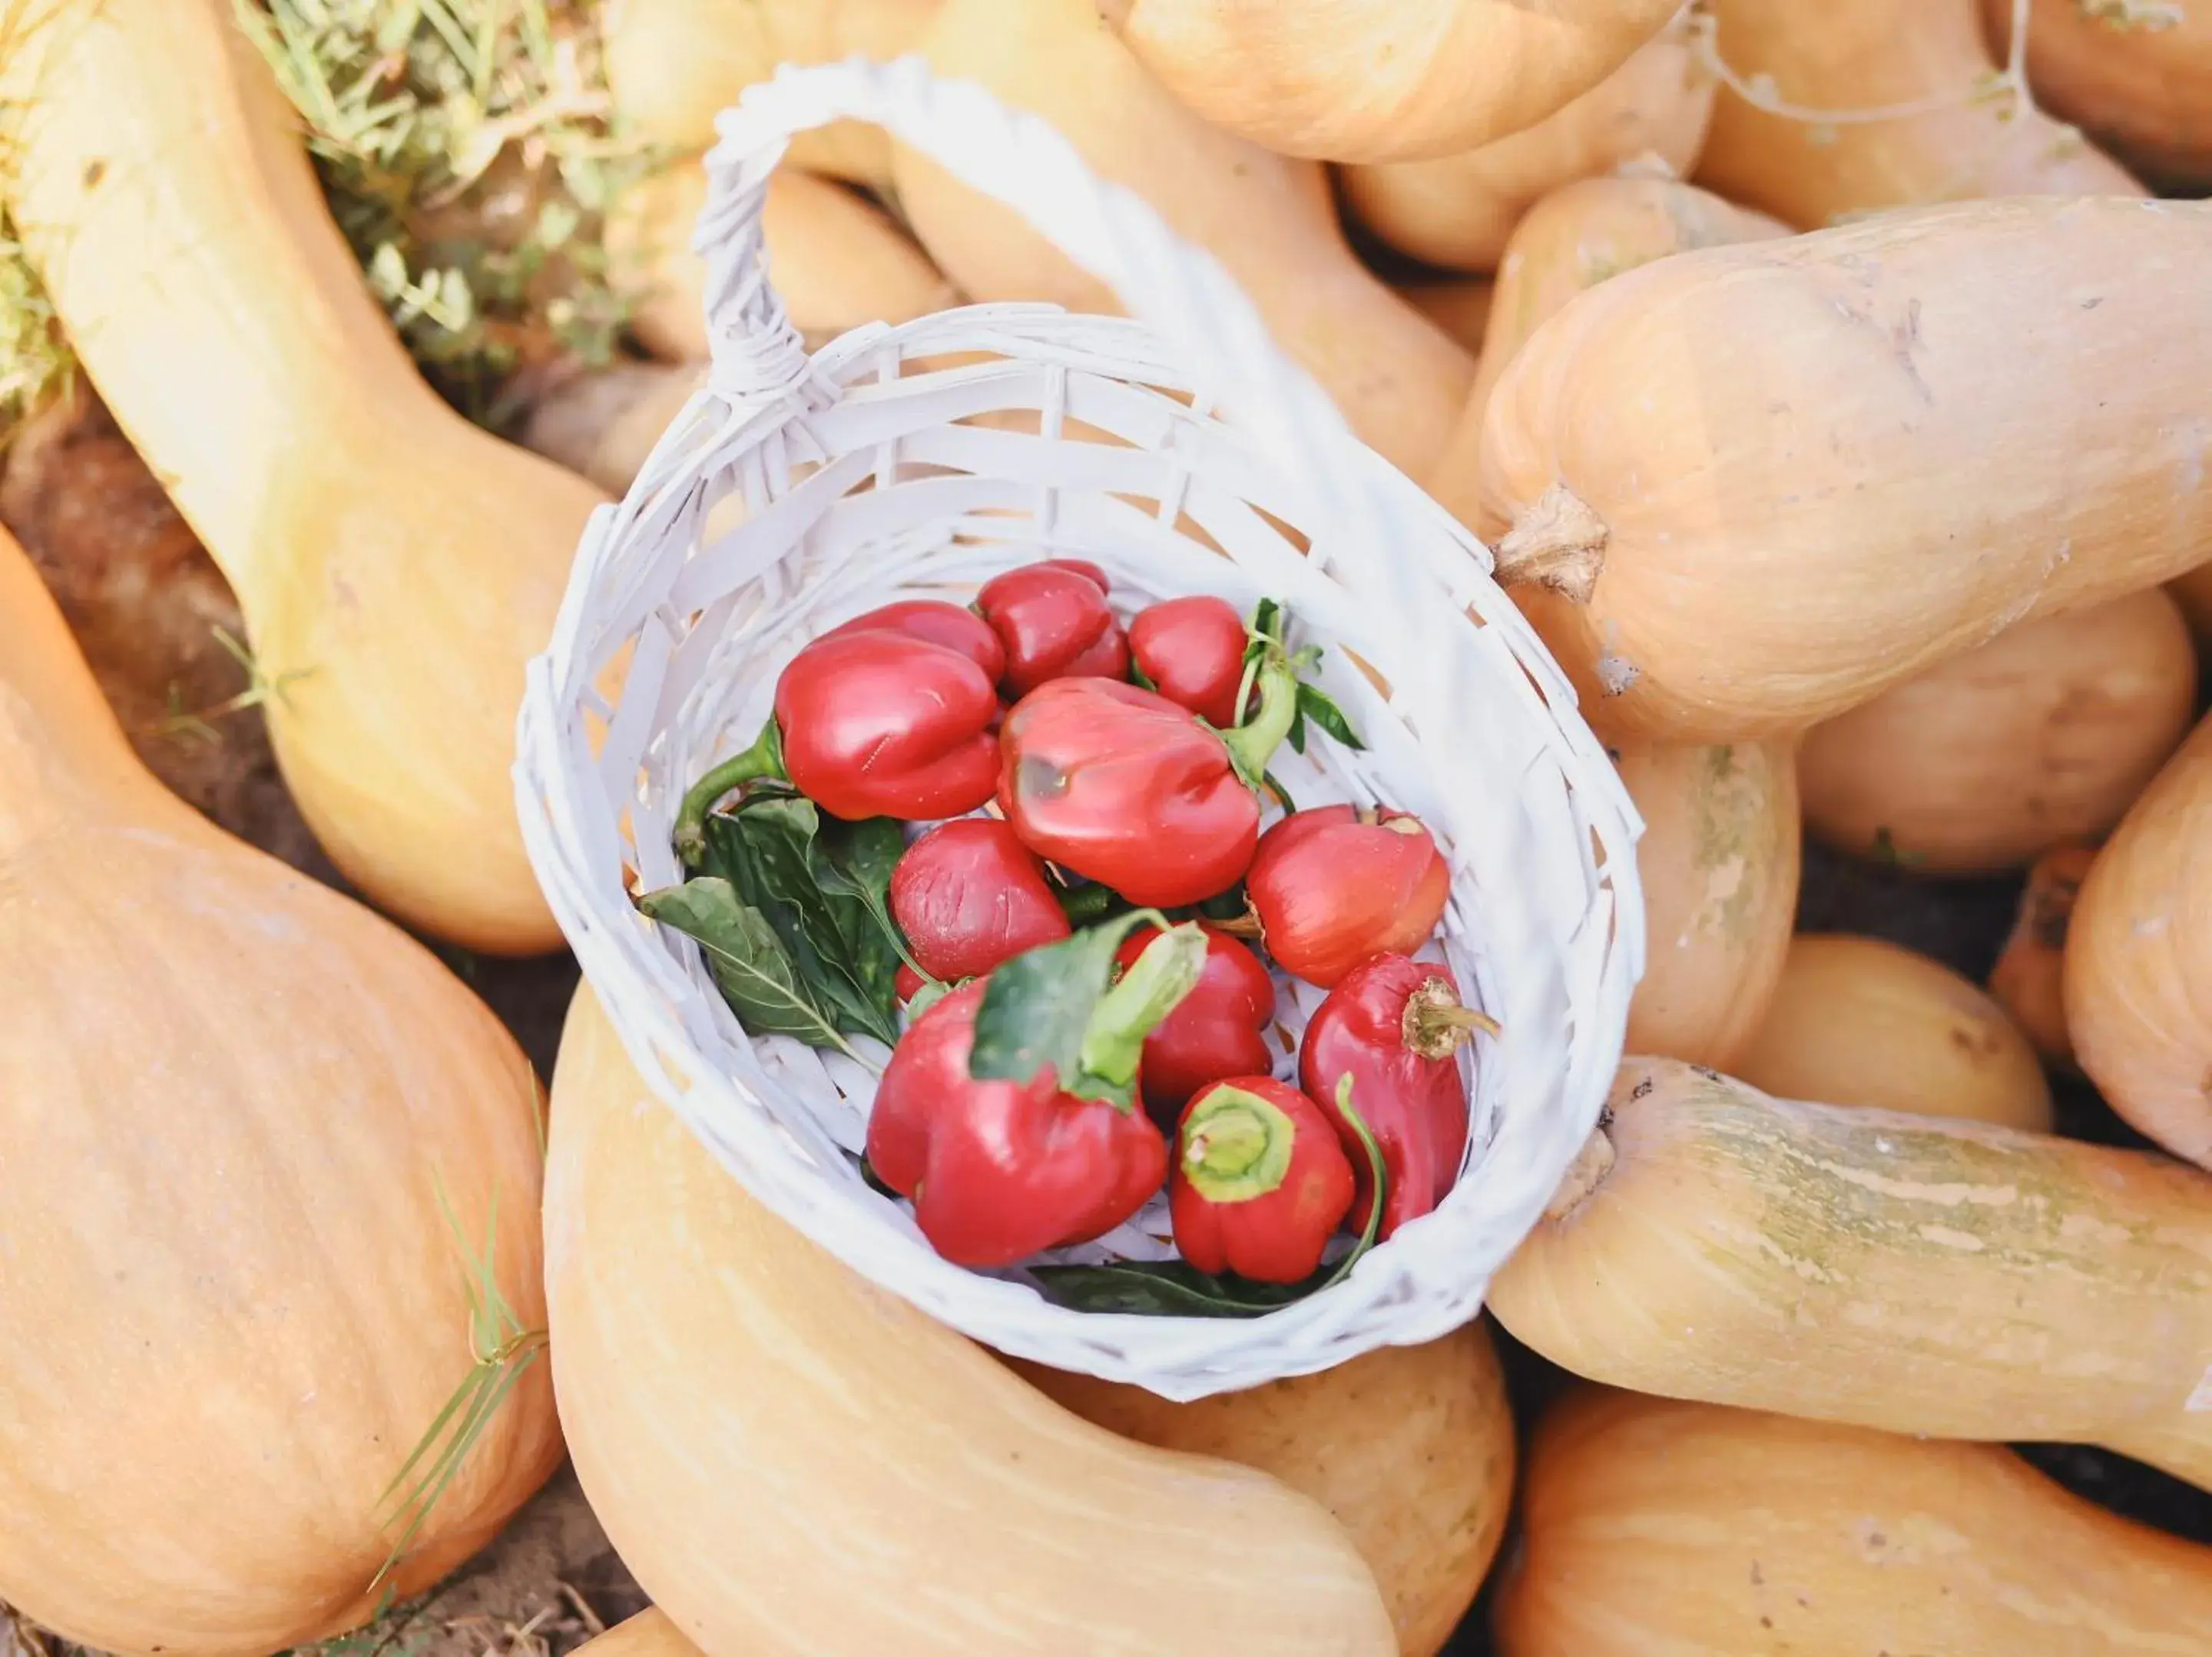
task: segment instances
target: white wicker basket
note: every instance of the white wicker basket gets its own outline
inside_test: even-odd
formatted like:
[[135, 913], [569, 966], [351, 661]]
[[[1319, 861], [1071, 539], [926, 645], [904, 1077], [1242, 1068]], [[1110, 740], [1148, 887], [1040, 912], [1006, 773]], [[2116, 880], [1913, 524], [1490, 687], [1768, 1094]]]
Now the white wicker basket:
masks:
[[[517, 787], [531, 856], [581, 966], [652, 1086], [751, 1193], [866, 1277], [1003, 1351], [1190, 1399], [1325, 1368], [1379, 1345], [1432, 1339], [1474, 1314], [1488, 1277], [1533, 1223], [1595, 1120], [1617, 1061], [1644, 942], [1633, 846], [1641, 824], [1552, 660], [1489, 577], [1489, 554], [1413, 485], [1351, 436], [1328, 398], [1276, 350], [1252, 307], [1213, 259], [1179, 241], [1139, 198], [1096, 180], [1051, 128], [907, 60], [785, 71], [723, 116], [697, 245], [706, 255], [713, 370], [620, 502], [590, 524], [548, 652], [532, 665], [520, 725]], [[963, 598], [996, 570], [1050, 552], [1091, 557], [1109, 570], [1117, 604], [1211, 591], [1244, 608], [1275, 596], [1327, 652], [1322, 677], [1370, 744], [1362, 754], [1320, 740], [1281, 774], [1300, 800], [1376, 800], [1416, 811], [1437, 831], [1455, 870], [1443, 954], [1505, 1033], [1473, 1057], [1469, 1162], [1448, 1200], [1363, 1259], [1340, 1284], [1261, 1318], [1231, 1320], [1085, 1314], [1047, 1303], [1030, 1282], [952, 1266], [859, 1173], [872, 1077], [851, 1060], [740, 1030], [690, 944], [640, 917], [629, 894], [681, 878], [668, 830], [689, 782], [756, 735], [781, 666], [810, 636], [903, 592]], [[793, 135], [841, 118], [874, 122], [1018, 212], [1125, 298], [1137, 320], [1068, 314], [1052, 306], [992, 305], [854, 331], [808, 358], [766, 278], [759, 220], [766, 181]], [[1162, 1205], [1066, 1259], [1162, 1256]], [[1349, 651], [1392, 686], [1387, 702], [1346, 658]], [[1306, 990], [1285, 1023], [1300, 1028], [1319, 997]]]

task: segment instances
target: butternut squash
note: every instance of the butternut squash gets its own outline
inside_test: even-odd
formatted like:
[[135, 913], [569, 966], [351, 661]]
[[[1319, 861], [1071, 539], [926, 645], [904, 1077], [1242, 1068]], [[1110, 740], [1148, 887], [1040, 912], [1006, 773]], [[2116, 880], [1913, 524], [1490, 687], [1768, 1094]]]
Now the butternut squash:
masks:
[[[848, 187], [786, 167], [771, 177], [762, 217], [770, 275], [792, 322], [812, 349], [866, 321], [903, 322], [959, 303], [957, 294], [908, 234], [881, 209]], [[629, 191], [608, 223], [609, 252], [639, 272], [645, 295], [633, 312], [632, 324], [641, 343], [657, 356], [678, 360], [705, 358], [709, 349], [704, 308], [705, 263], [691, 248], [691, 234], [707, 197], [707, 174], [696, 161], [683, 161], [646, 180]]]
[[1396, 283], [1395, 289], [1401, 297], [1468, 352], [1480, 351], [1494, 294], [1493, 282], [1486, 277], [1462, 277]]
[[[2212, 188], [2212, 8], [2203, 0], [2038, 0], [2029, 16], [2027, 57], [2031, 84], [2037, 98], [2057, 115], [2081, 128], [2163, 190], [2193, 194]], [[2003, 55], [2011, 45], [2013, 0], [1983, 0], [1982, 11], [1995, 51]]]
[[579, 1647], [575, 1657], [587, 1651], [596, 1657], [697, 1657], [698, 1648], [689, 1641], [662, 1611], [650, 1606]]
[[[2025, 198], [1911, 210], [1785, 240], [1691, 252], [1632, 271], [1578, 298], [1516, 353], [1491, 398], [1480, 449], [1483, 508], [1514, 525], [1498, 548], [1501, 580], [1549, 586], [1573, 602], [1536, 618], [1602, 732], [1617, 738], [1717, 743], [1802, 728], [1844, 711], [2022, 621], [2104, 603], [2182, 574], [2212, 544], [2212, 428], [2201, 405], [2206, 364], [2190, 345], [2212, 337], [2212, 286], [2192, 279], [2212, 258], [2212, 203]], [[1990, 271], [2007, 272], [2002, 297], [1991, 297]]]
[[1586, 1377], [1649, 1393], [1941, 1438], [2094, 1442], [2212, 1489], [2212, 1412], [2203, 1407], [2212, 1363], [2212, 1178], [2166, 1158], [1965, 1121], [1773, 1099], [1717, 1073], [1661, 1059], [1633, 1059], [1620, 1071], [1608, 1113], [1537, 1228], [1492, 1281], [1486, 1300], [1503, 1326], [1548, 1359]]
[[2063, 984], [2068, 1024], [2080, 1065], [2118, 1113], [2140, 1131], [2179, 1156], [2212, 1166], [2212, 719], [2199, 725], [2134, 805], [2094, 860], [2080, 890], [2067, 936]]
[[572, 1007], [555, 1077], [545, 1224], [556, 1388], [575, 1464], [593, 1509], [638, 1580], [686, 1636], [708, 1653], [896, 1652], [913, 1657], [1228, 1650], [1384, 1657], [1397, 1651], [1389, 1611], [1350, 1537], [1319, 1505], [1263, 1473], [1223, 1461], [1136, 1445], [1066, 1411], [964, 1338], [859, 1278], [757, 1205], [646, 1089], [588, 989]]
[[[1670, 179], [1610, 176], [1567, 185], [1540, 200], [1516, 227], [1501, 264], [1492, 323], [1484, 337], [1473, 390], [1431, 473], [1429, 489], [1437, 500], [1489, 541], [1511, 526], [1488, 518], [1482, 510], [1478, 461], [1485, 413], [1493, 389], [1522, 343], [1578, 294], [1627, 270], [1680, 252], [1790, 234], [1779, 222], [1734, 207], [1708, 191]], [[1525, 610], [1550, 600], [1539, 589], [1524, 588], [1516, 595]]]
[[1620, 774], [1647, 826], [1637, 854], [1647, 908], [1646, 970], [1631, 1000], [1626, 1041], [1630, 1049], [1715, 1065], [1730, 1064], [1758, 1030], [1783, 970], [1797, 905], [1801, 853], [1796, 770], [1788, 741], [1705, 747], [1658, 747], [1623, 751], [1617, 759]]
[[1806, 827], [1825, 843], [1851, 854], [1891, 858], [1929, 873], [1982, 873], [2022, 866], [2061, 841], [2100, 837], [2110, 830], [2188, 731], [2196, 702], [2197, 661], [2191, 634], [2172, 599], [2155, 587], [2088, 609], [2027, 622], [1810, 731], [1799, 752]]
[[1540, 198], [1562, 185], [1631, 165], [1668, 176], [1686, 176], [1697, 162], [1711, 116], [1717, 82], [1695, 56], [1686, 12], [1598, 84], [1534, 124], [1478, 148], [1430, 160], [1348, 167], [1340, 173], [1342, 194], [1352, 215], [1389, 246], [1436, 266], [1478, 272], [1495, 270], [1515, 225]]
[[1149, 1445], [1207, 1455], [1257, 1468], [1319, 1502], [1345, 1526], [1383, 1588], [1404, 1657], [1435, 1657], [1473, 1604], [1502, 1538], [1512, 1497], [1516, 1439], [1503, 1377], [1488, 1332], [1478, 1324], [1418, 1347], [1386, 1347], [1324, 1372], [1187, 1404], [1170, 1403], [1143, 1389], [1024, 1363], [1013, 1367], [1060, 1405], [1102, 1427]]
[[2078, 1071], [2063, 1000], [2063, 960], [2072, 911], [2095, 853], [2087, 845], [2067, 844], [2047, 852], [2031, 867], [2013, 927], [1990, 973], [1989, 991], [2046, 1062], [2069, 1072]]
[[[1178, 234], [1212, 251], [1257, 306], [1278, 343], [1328, 390], [1358, 435], [1412, 476], [1421, 476], [1465, 398], [1474, 372], [1470, 356], [1358, 263], [1342, 238], [1325, 174], [1316, 164], [1287, 160], [1211, 127], [1176, 104], [1099, 20], [1091, 0], [948, 0], [919, 45], [939, 74], [980, 82], [1007, 104], [1048, 118], [1100, 175], [1141, 194]], [[1033, 232], [1016, 213], [968, 189], [913, 151], [899, 148], [892, 163], [899, 202], [923, 247], [957, 287], [976, 300], [1049, 300], [1085, 312], [1118, 312], [1115, 298]]]
[[2212, 1551], [2126, 1520], [2070, 1493], [2005, 1449], [1929, 1441], [1585, 1387], [1553, 1406], [1533, 1441], [1522, 1544], [1497, 1601], [1495, 1628], [1501, 1657], [1678, 1657], [1723, 1651], [1734, 1657], [1870, 1657], [1874, 1653], [2065, 1654], [2065, 1657], [2188, 1657], [2212, 1626]]
[[426, 950], [346, 898], [228, 837], [163, 789], [137, 762], [27, 556], [0, 531], [0, 1162], [9, 1183], [0, 1230], [0, 1598], [71, 1640], [108, 1652], [235, 1657], [302, 1644], [365, 1621], [379, 1603], [379, 1569], [404, 1539], [393, 1582], [403, 1594], [431, 1583], [483, 1544], [556, 1465], [562, 1452], [543, 1367], [528, 1368], [417, 1532], [404, 1533], [419, 1504], [383, 1499], [410, 1453], [471, 1371], [477, 1282], [497, 1285], [520, 1332], [544, 1328], [536, 1222], [540, 1174], [536, 1082], [505, 1029]]
[[522, 848], [510, 778], [514, 720], [528, 659], [544, 646], [578, 538], [599, 491], [465, 422], [426, 387], [367, 289], [333, 222], [264, 63], [233, 27], [228, 0], [55, 0], [0, 66], [0, 102], [14, 105], [8, 204], [88, 376], [237, 592], [262, 668], [288, 685], [266, 707], [278, 762], [306, 818], [339, 869], [380, 907], [457, 944], [494, 953], [535, 953], [560, 941]]
[[[1989, 88], [1997, 69], [1983, 41], [1975, 0], [1858, 0], [1840, 6], [1817, 0], [1715, 0], [1716, 50], [1738, 81], [1721, 92], [1698, 179], [1727, 197], [1805, 228], [1820, 228], [1847, 215], [1893, 207], [2004, 195], [2142, 196], [2141, 185], [2070, 128]], [[1763, 108], [1743, 94], [1753, 85], [1761, 88]], [[2040, 0], [2045, 10], [2071, 4], [2073, 0]]]
[[2176, 599], [2200, 643], [2212, 640], [2212, 564], [2206, 564], [2191, 570], [2168, 584], [2168, 592]]
[[1147, 69], [1184, 103], [1212, 123], [1280, 153], [1348, 162], [1414, 159], [1461, 152], [1529, 127], [1597, 83], [1666, 24], [1681, 0], [1551, 0], [1537, 8], [1519, 0], [1097, 0]]
[[648, 455], [690, 398], [706, 381], [704, 363], [625, 362], [604, 369], [580, 373], [553, 388], [534, 405], [521, 435], [525, 445], [613, 494], [625, 493]]
[[1970, 980], [1936, 961], [1879, 938], [1840, 934], [1802, 934], [1791, 942], [1778, 988], [1755, 1034], [1730, 1068], [1742, 1081], [1771, 1095], [1833, 1104], [1987, 1121], [2032, 1132], [2051, 1132], [2052, 1096], [2035, 1053], [1998, 1005]]
[[[738, 100], [746, 86], [769, 78], [781, 64], [819, 64], [856, 55], [887, 60], [908, 51], [935, 9], [938, 0], [623, 0], [610, 12], [605, 44], [606, 72], [615, 111], [630, 130], [672, 150], [701, 150], [714, 142], [714, 118]], [[790, 163], [803, 169], [878, 185], [889, 178], [889, 141], [878, 127], [844, 121], [799, 137], [791, 146]]]

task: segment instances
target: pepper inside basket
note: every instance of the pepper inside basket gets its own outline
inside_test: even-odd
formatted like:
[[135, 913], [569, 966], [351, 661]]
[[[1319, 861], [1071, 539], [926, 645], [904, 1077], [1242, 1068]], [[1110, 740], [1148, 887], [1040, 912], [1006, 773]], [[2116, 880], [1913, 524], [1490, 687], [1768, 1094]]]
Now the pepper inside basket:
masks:
[[[1324, 1368], [1382, 1344], [1428, 1340], [1474, 1315], [1490, 1274], [1533, 1223], [1595, 1119], [1615, 1065], [1643, 946], [1633, 810], [1544, 648], [1490, 579], [1487, 551], [1347, 431], [1327, 398], [1276, 350], [1243, 296], [1210, 258], [1177, 241], [1139, 200], [1092, 179], [1050, 128], [909, 62], [787, 70], [724, 117], [698, 242], [706, 257], [714, 369], [617, 507], [602, 509], [585, 537], [553, 641], [530, 672], [516, 777], [527, 841], [556, 915], [641, 1073], [750, 1192], [860, 1272], [1000, 1350], [1189, 1398]], [[786, 668], [823, 634], [899, 599], [968, 604], [1009, 569], [1071, 558], [1095, 566], [1119, 629], [1159, 600], [1214, 594], [1253, 623], [1253, 672], [1231, 713], [1260, 724], [1259, 659], [1306, 681], [1251, 746], [1267, 823], [1291, 801], [1409, 812], [1432, 836], [1450, 881], [1435, 937], [1405, 950], [1446, 969], [1461, 998], [1503, 1031], [1443, 1043], [1467, 1096], [1468, 1132], [1448, 1195], [1372, 1247], [1374, 1203], [1357, 1203], [1313, 1278], [1273, 1289], [1152, 1267], [1176, 1253], [1164, 1194], [1097, 1238], [975, 1270], [944, 1259], [862, 1156], [897, 1016], [886, 998], [806, 1031], [725, 992], [732, 954], [681, 895], [719, 873], [760, 936], [800, 924], [701, 847], [718, 838], [742, 862], [740, 800], [785, 802], [814, 756], [764, 751]], [[790, 135], [841, 118], [874, 121], [1018, 211], [1127, 300], [1137, 320], [999, 304], [855, 331], [808, 357], [768, 282], [759, 235], [763, 187]], [[766, 834], [833, 884], [852, 915], [878, 909], [898, 836], [858, 849], [848, 823], [803, 803]], [[1297, 1084], [1300, 1040], [1325, 991], [1280, 970], [1261, 1041], [1274, 1078]], [[999, 1048], [1054, 1041], [1050, 1019], [994, 980]], [[1113, 865], [1132, 899], [1182, 854], [1164, 826]], [[1109, 994], [1123, 920], [1066, 980]], [[1014, 766], [1033, 702], [1020, 701], [991, 741]], [[993, 805], [1035, 843], [1019, 793], [1002, 768]], [[1237, 749], [1192, 716], [1163, 739]], [[1078, 926], [1094, 893], [1078, 877], [1062, 895]], [[852, 705], [834, 677], [813, 708]], [[1301, 744], [1273, 744], [1300, 712]]]

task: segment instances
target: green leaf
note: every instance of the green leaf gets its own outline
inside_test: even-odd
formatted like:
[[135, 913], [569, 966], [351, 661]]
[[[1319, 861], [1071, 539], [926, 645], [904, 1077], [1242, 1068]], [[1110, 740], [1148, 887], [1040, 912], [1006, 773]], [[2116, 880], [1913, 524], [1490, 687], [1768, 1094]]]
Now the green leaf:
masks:
[[1054, 944], [1035, 948], [1001, 964], [992, 973], [976, 1014], [968, 1071], [974, 1079], [1027, 1082], [1049, 1069], [1063, 1086], [1073, 1084], [1083, 1072], [1082, 1056], [1095, 1013], [1115, 981], [1117, 950], [1132, 929], [1146, 920], [1164, 923], [1156, 911], [1122, 914]]
[[927, 982], [934, 979], [915, 962], [890, 907], [890, 876], [907, 847], [898, 821], [878, 816], [853, 823], [833, 818], [822, 822], [809, 853], [811, 870], [848, 947], [860, 981], [887, 1019], [895, 1017], [896, 968], [902, 961]]
[[1293, 718], [1285, 739], [1294, 752], [1302, 756], [1305, 751], [1306, 729], [1306, 711], [1302, 694], [1296, 705]]
[[1129, 670], [1132, 682], [1143, 689], [1158, 693], [1158, 685], [1133, 657]]
[[1256, 605], [1249, 627], [1250, 632], [1264, 640], [1280, 642], [1285, 612], [1282, 603], [1273, 599], [1263, 599]]
[[646, 915], [696, 940], [705, 953], [717, 984], [745, 1029], [753, 1035], [789, 1035], [811, 1046], [851, 1053], [851, 1049], [811, 987], [802, 981], [781, 938], [758, 911], [743, 902], [729, 880], [710, 875], [640, 896], [636, 905]]
[[1340, 709], [1322, 689], [1303, 680], [1298, 683], [1297, 706], [1300, 721], [1308, 719], [1341, 744], [1356, 751], [1364, 750], [1364, 744]]
[[1376, 1244], [1387, 1191], [1387, 1173], [1379, 1145], [1351, 1102], [1351, 1077], [1347, 1075], [1339, 1086], [1338, 1105], [1368, 1159], [1375, 1196], [1363, 1232], [1346, 1255], [1295, 1285], [1253, 1282], [1231, 1273], [1206, 1274], [1183, 1261], [1127, 1261], [1096, 1266], [1046, 1266], [1031, 1270], [1047, 1301], [1079, 1311], [1143, 1315], [1245, 1318], [1260, 1316], [1336, 1285]]
[[823, 821], [815, 805], [799, 796], [750, 798], [738, 811], [711, 816], [705, 824], [704, 871], [726, 877], [744, 902], [761, 913], [782, 944], [797, 974], [841, 1031], [869, 1035], [890, 1046], [897, 1039], [895, 987], [896, 957], [878, 932], [864, 902], [850, 895], [829, 896], [817, 881], [814, 845]]

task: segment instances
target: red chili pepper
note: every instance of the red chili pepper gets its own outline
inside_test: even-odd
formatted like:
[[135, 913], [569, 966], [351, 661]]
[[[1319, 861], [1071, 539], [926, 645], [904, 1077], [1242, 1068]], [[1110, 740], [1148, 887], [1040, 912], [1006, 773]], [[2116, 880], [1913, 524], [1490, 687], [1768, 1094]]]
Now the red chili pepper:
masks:
[[1331, 1117], [1299, 1090], [1261, 1074], [1216, 1081], [1193, 1097], [1179, 1119], [1177, 1155], [1171, 1175], [1170, 1211], [1177, 1249], [1188, 1264], [1208, 1274], [1228, 1271], [1256, 1282], [1297, 1284], [1318, 1269], [1324, 1248], [1355, 1200], [1355, 1177], [1352, 1162], [1339, 1142]]
[[1102, 580], [1064, 568], [1038, 563], [1007, 571], [984, 586], [976, 596], [975, 610], [998, 635], [1007, 652], [1004, 687], [1010, 698], [1019, 699], [1046, 682], [1073, 677], [1126, 677], [1129, 661], [1127, 637], [1107, 603]]
[[1328, 1110], [1358, 1181], [1354, 1223], [1363, 1226], [1372, 1205], [1372, 1179], [1358, 1141], [1338, 1106], [1346, 1093], [1382, 1150], [1388, 1191], [1379, 1235], [1388, 1237], [1402, 1223], [1431, 1211], [1448, 1193], [1457, 1177], [1468, 1133], [1468, 1100], [1455, 1054], [1477, 1029], [1497, 1032], [1495, 1021], [1461, 1004], [1456, 982], [1447, 968], [1387, 953], [1368, 960], [1344, 976], [1323, 1002], [1305, 1031], [1300, 1058], [1300, 1083]]
[[[1227, 1077], [1267, 1073], [1273, 1060], [1263, 1034], [1275, 1011], [1274, 982], [1250, 950], [1227, 934], [1208, 926], [1205, 965], [1197, 985], [1149, 1035], [1143, 1048], [1142, 1087], [1147, 1107], [1164, 1114], [1179, 1110], [1200, 1088]], [[1133, 964], [1158, 932], [1148, 926], [1133, 932], [1121, 946], [1117, 959], [1125, 969]]]
[[1297, 812], [1273, 827], [1260, 843], [1246, 877], [1247, 894], [1270, 956], [1291, 974], [1326, 988], [1371, 955], [1415, 950], [1433, 933], [1449, 895], [1449, 870], [1421, 820], [1407, 814], [1334, 805]]
[[[1133, 1103], [1144, 1038], [1197, 980], [1204, 949], [1194, 928], [1180, 928], [1156, 943], [1138, 966], [1097, 997], [1076, 1049], [1061, 1058], [1018, 1053], [1029, 1079], [981, 1078], [978, 1022], [992, 979], [951, 992], [915, 1022], [896, 1047], [878, 1088], [868, 1129], [867, 1156], [875, 1174], [893, 1190], [913, 1198], [919, 1227], [944, 1258], [975, 1268], [1008, 1266], [1048, 1248], [1091, 1239], [1127, 1220], [1164, 1183], [1168, 1155], [1161, 1131]], [[1025, 974], [1024, 989], [1064, 1013], [1071, 982], [1037, 966], [1057, 955], [1093, 974], [1092, 988], [1103, 987], [1120, 932], [1102, 931], [1028, 953], [1001, 970]], [[1035, 1023], [1030, 1005], [1016, 994], [1007, 1016], [1024, 1029]]]
[[896, 864], [890, 883], [890, 907], [919, 967], [945, 981], [984, 975], [1011, 956], [1070, 935], [1070, 924], [1045, 878], [1042, 864], [1001, 820], [966, 816], [940, 824], [914, 842]]
[[1099, 678], [1070, 678], [1047, 684], [1017, 704], [1001, 727], [1000, 810], [1026, 845], [1041, 855], [1141, 905], [1170, 907], [1197, 902], [1223, 892], [1246, 872], [1258, 842], [1259, 804], [1253, 786], [1289, 724], [1292, 694], [1264, 695], [1255, 719], [1229, 732], [1216, 732], [1168, 699], [1132, 685]]
[[1210, 595], [1168, 599], [1141, 610], [1129, 625], [1128, 641], [1133, 665], [1159, 693], [1222, 729], [1235, 725], [1240, 717], [1239, 692], [1244, 679], [1247, 646], [1252, 638], [1245, 622], [1225, 600]]
[[921, 820], [955, 817], [975, 810], [991, 798], [998, 777], [998, 744], [991, 728], [1001, 713], [992, 683], [970, 656], [908, 634], [868, 629], [818, 639], [793, 657], [777, 682], [774, 715], [750, 748], [714, 768], [687, 792], [674, 829], [676, 848], [687, 863], [697, 861], [706, 813], [729, 792], [765, 777], [786, 780], [831, 816], [854, 821], [879, 816]]
[[975, 662], [995, 684], [1006, 672], [1006, 649], [991, 626], [970, 610], [943, 600], [903, 600], [871, 610], [820, 635], [821, 639], [837, 638], [858, 632], [896, 632], [953, 649]]

